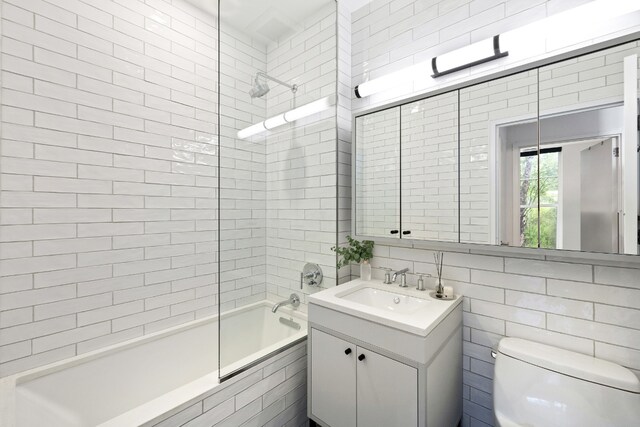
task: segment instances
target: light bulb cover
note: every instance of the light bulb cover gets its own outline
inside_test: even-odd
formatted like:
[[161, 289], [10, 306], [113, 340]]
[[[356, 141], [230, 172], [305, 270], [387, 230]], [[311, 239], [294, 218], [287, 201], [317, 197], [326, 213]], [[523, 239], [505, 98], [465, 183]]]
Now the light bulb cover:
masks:
[[243, 129], [237, 132], [237, 137], [240, 139], [245, 139], [255, 135], [275, 128], [326, 110], [335, 104], [335, 96], [328, 96], [299, 107], [285, 113], [274, 116], [263, 121]]
[[390, 73], [362, 83], [358, 85], [354, 88], [354, 92], [357, 98], [363, 98], [396, 86], [401, 82], [405, 82], [409, 80], [414, 80], [422, 76], [427, 68], [423, 62], [415, 65]]
[[264, 127], [268, 130], [270, 130], [279, 126], [283, 125], [287, 123], [287, 121], [284, 116], [284, 114], [280, 114], [278, 115], [265, 120], [263, 123]]
[[284, 119], [288, 122], [292, 122], [311, 115], [317, 113], [321, 112], [327, 109], [335, 103], [332, 101], [333, 97], [325, 97], [320, 99], [304, 105], [284, 113]]
[[504, 57], [508, 56], [508, 52], [501, 52], [500, 47], [500, 36], [496, 34], [493, 38], [487, 39], [433, 58], [431, 62], [433, 72], [432, 77], [435, 78], [498, 59]]
[[237, 137], [240, 139], [245, 139], [265, 131], [267, 130], [265, 126], [264, 127], [264, 122], [259, 122], [261, 123], [258, 123], [243, 129], [237, 132]]

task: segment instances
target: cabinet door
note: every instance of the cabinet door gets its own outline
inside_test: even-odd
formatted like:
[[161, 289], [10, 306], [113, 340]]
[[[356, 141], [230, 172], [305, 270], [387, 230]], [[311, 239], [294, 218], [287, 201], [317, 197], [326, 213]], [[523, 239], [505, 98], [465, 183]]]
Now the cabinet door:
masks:
[[352, 427], [356, 425], [356, 369], [355, 364], [356, 346], [348, 342], [312, 328], [311, 333], [312, 346], [311, 355], [312, 359], [311, 374], [311, 413], [321, 421], [332, 427]]
[[459, 238], [458, 227], [458, 92], [454, 91], [401, 106], [401, 228], [402, 238], [457, 242]]
[[395, 107], [356, 118], [355, 156], [354, 160], [355, 166], [354, 174], [355, 194], [354, 209], [356, 235], [364, 236], [400, 238], [400, 107]]
[[[531, 70], [460, 89], [460, 242], [469, 243], [537, 247], [538, 215], [538, 199], [537, 195], [538, 179], [538, 70]], [[558, 194], [557, 186], [553, 191]]]
[[417, 413], [418, 409], [417, 392], [417, 369], [365, 349], [358, 348], [357, 377], [357, 394], [358, 398], [357, 411], [357, 426], [362, 427], [384, 427], [397, 426], [408, 427], [417, 425]]

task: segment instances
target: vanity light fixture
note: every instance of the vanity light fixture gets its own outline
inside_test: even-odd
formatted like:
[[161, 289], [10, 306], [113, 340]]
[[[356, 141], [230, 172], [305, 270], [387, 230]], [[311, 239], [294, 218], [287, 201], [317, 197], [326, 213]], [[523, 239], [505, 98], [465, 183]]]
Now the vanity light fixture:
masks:
[[354, 89], [356, 97], [361, 98], [369, 96], [375, 93], [390, 89], [408, 81], [428, 78], [429, 68], [434, 72], [430, 77], [435, 78], [506, 56], [508, 52], [500, 52], [499, 41], [499, 35], [493, 37], [433, 58], [428, 66], [428, 61], [423, 62], [357, 85]]
[[[353, 89], [357, 98], [362, 98], [400, 86], [409, 82], [414, 82], [423, 88], [430, 85], [435, 85], [435, 78], [496, 59], [507, 56], [509, 48], [514, 49], [514, 56], [517, 49], [521, 54], [532, 40], [550, 40], [563, 39], [572, 36], [580, 36], [582, 40], [598, 37], [598, 34], [590, 34], [591, 28], [598, 28], [607, 25], [609, 20], [640, 11], [640, 1], [622, 0], [594, 0], [578, 7], [567, 10], [505, 33], [444, 54], [383, 76], [375, 78], [358, 85]], [[501, 37], [505, 53], [500, 49]], [[570, 40], [569, 44], [578, 43]]]
[[284, 113], [274, 116], [263, 121], [243, 129], [237, 132], [237, 137], [240, 139], [245, 139], [258, 134], [312, 115], [326, 110], [335, 104], [335, 96], [327, 96]]
[[492, 38], [458, 49], [436, 57], [432, 58], [431, 64], [433, 72], [432, 77], [435, 78], [498, 59], [503, 57], [508, 56], [508, 52], [501, 52], [500, 47], [499, 34]]

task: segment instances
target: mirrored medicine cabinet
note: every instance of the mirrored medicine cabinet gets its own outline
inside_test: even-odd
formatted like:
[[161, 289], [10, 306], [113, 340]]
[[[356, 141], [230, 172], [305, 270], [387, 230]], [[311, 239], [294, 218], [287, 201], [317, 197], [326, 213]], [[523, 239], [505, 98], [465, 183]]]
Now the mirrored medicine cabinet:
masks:
[[635, 41], [400, 105], [364, 113], [355, 117], [355, 151], [353, 169], [355, 234], [360, 236], [566, 250], [620, 254], [638, 254], [639, 193], [638, 162], [638, 88], [640, 41]]

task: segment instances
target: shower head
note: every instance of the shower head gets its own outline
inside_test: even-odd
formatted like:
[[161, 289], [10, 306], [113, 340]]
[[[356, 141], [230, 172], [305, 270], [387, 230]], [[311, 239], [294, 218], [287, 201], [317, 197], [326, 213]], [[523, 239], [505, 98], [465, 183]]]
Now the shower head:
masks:
[[253, 86], [249, 91], [251, 98], [259, 98], [267, 94], [270, 90], [269, 86], [268, 86], [267, 82], [261, 83], [256, 76], [255, 82]]
[[[275, 82], [288, 88], [295, 94], [299, 86], [295, 84], [292, 85], [270, 76], [263, 72], [259, 71], [256, 74], [253, 87], [248, 92], [251, 98], [258, 98], [263, 96], [267, 94], [270, 90], [266, 80], [270, 80]], [[265, 80], [263, 84], [260, 81], [260, 76]]]

